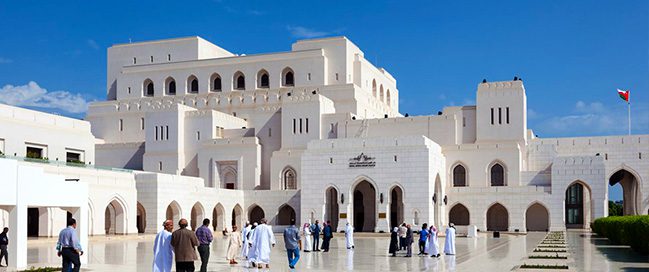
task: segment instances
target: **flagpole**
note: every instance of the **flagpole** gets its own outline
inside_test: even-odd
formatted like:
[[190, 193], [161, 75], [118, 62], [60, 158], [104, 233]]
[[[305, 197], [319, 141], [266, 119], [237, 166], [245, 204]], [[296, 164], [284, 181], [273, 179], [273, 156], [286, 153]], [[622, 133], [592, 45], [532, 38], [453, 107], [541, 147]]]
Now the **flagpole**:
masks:
[[628, 134], [631, 135], [631, 115], [630, 106], [630, 102], [628, 102]]

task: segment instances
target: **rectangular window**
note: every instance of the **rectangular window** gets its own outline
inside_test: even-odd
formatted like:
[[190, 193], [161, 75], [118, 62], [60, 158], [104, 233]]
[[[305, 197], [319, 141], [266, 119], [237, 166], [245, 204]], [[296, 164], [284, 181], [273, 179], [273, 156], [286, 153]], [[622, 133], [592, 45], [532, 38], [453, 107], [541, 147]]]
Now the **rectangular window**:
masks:
[[310, 82], [311, 78], [311, 73], [308, 73], [307, 76], [307, 80], [309, 80]]
[[150, 62], [153, 62], [154, 61], [153, 56], [150, 56]]
[[155, 126], [155, 139], [156, 141], [159, 140], [159, 126]]
[[271, 128], [269, 128], [268, 131], [268, 136], [269, 138], [272, 137]]
[[462, 122], [462, 126], [465, 127], [466, 127], [466, 117], [463, 117]]
[[137, 62], [136, 57], [133, 57], [133, 64], [136, 64]]
[[159, 167], [159, 171], [162, 171], [162, 163], [160, 160], [158, 165]]
[[123, 119], [119, 119], [119, 131], [123, 131]]
[[131, 92], [131, 87], [129, 87], [127, 89], [129, 95]]
[[43, 148], [33, 147], [27, 146], [26, 149], [26, 156], [27, 158], [42, 159], [43, 157]]
[[81, 154], [74, 152], [66, 152], [66, 162], [79, 163], [81, 162]]
[[296, 120], [294, 117], [293, 122], [293, 134], [296, 134]]
[[166, 135], [165, 137], [167, 141], [169, 138], [169, 126], [166, 126], [165, 131], [165, 135]]
[[509, 107], [506, 107], [506, 123], [508, 124], [510, 123], [509, 118]]
[[337, 73], [335, 73], [335, 80], [338, 81], [339, 79], [339, 74]]
[[398, 160], [397, 155], [394, 155], [394, 162], [397, 162]]
[[498, 110], [498, 118], [499, 124], [502, 124], [502, 108], [499, 107]]
[[309, 133], [309, 120], [307, 117], [306, 119], [305, 123], [306, 121], [305, 127], [306, 125], [306, 133]]
[[299, 120], [299, 133], [302, 134], [302, 132], [303, 130], [302, 131], [303, 126], [302, 119], [301, 117]]
[[168, 54], [168, 61], [171, 61], [171, 54]]
[[200, 140], [200, 131], [197, 131], [196, 133], [196, 137], [199, 142]]
[[144, 124], [144, 118], [141, 118], [140, 122], [141, 120], [141, 130], [144, 130], [145, 129]]
[[493, 126], [494, 122], [494, 108], [491, 108], [491, 123]]

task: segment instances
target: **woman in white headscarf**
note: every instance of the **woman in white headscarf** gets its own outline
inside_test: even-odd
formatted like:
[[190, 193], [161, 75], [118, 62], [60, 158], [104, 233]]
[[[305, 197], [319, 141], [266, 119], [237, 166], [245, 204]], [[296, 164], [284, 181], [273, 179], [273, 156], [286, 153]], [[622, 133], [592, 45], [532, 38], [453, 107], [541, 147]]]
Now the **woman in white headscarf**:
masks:
[[310, 228], [310, 223], [305, 223], [303, 227], [304, 241], [305, 243], [303, 248], [304, 250], [304, 252], [310, 252], [313, 246], [312, 245], [312, 234]]

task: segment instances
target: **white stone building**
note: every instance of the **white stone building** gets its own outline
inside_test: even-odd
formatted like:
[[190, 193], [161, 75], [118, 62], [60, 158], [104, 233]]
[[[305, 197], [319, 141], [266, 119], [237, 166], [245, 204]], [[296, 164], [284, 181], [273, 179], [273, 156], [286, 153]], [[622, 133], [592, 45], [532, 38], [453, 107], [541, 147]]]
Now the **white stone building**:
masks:
[[[188, 218], [194, 228], [204, 218], [212, 218], [215, 231], [267, 217], [278, 229], [293, 217], [299, 221], [330, 220], [340, 231], [348, 221], [359, 231], [384, 231], [401, 222], [444, 226], [450, 222], [460, 226], [476, 225], [478, 229], [520, 232], [581, 227], [608, 213], [608, 184], [622, 183], [625, 214], [647, 214], [649, 207], [649, 186], [642, 180], [649, 178], [649, 135], [563, 138], [537, 138], [527, 126], [525, 89], [522, 81], [484, 82], [477, 85], [476, 105], [448, 107], [434, 116], [404, 116], [399, 113], [399, 93], [395, 79], [384, 69], [373, 66], [360, 49], [345, 37], [338, 37], [296, 41], [288, 52], [237, 56], [199, 37], [114, 45], [108, 49], [107, 100], [91, 104], [85, 122], [1, 105], [0, 151], [18, 164], [41, 169], [45, 173], [87, 185], [87, 233], [91, 235], [146, 233], [157, 233], [164, 219]], [[28, 225], [30, 235], [54, 236], [65, 220], [65, 206], [54, 203], [28, 209], [28, 217], [38, 226]], [[7, 208], [2, 220], [10, 225], [11, 208]], [[21, 157], [47, 158], [48, 162], [25, 160]]]

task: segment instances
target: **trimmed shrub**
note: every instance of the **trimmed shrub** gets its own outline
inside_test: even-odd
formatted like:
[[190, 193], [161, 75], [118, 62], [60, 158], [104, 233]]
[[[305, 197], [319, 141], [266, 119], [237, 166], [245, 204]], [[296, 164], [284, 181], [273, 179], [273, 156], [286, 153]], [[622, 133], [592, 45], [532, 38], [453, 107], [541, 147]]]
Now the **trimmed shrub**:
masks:
[[640, 215], [638, 216], [611, 216], [597, 219], [592, 223], [591, 227], [593, 231], [600, 235], [608, 238], [613, 244], [622, 244], [631, 246], [632, 249], [643, 254], [649, 254], [649, 215]]

